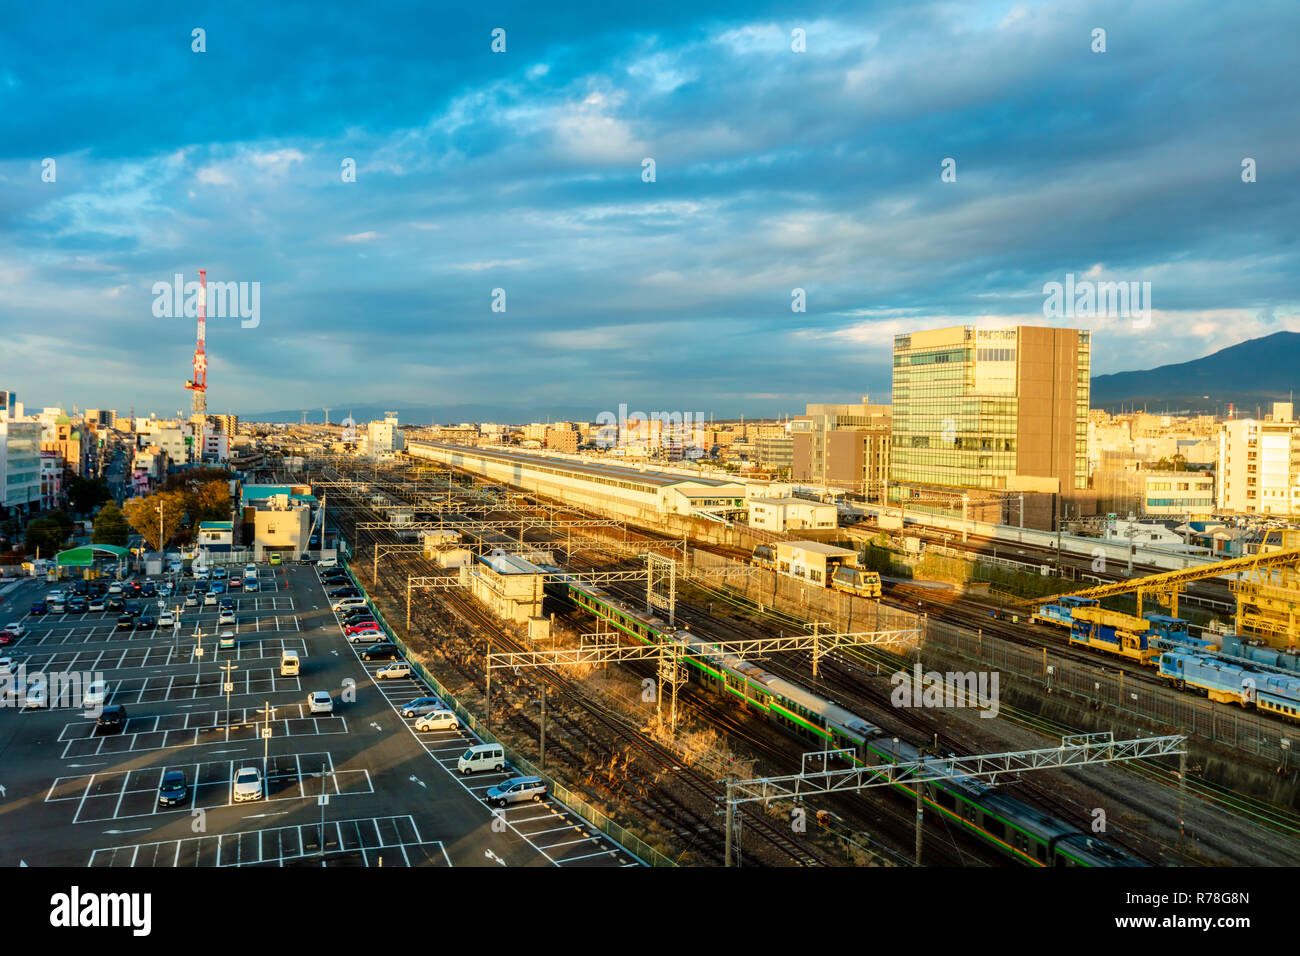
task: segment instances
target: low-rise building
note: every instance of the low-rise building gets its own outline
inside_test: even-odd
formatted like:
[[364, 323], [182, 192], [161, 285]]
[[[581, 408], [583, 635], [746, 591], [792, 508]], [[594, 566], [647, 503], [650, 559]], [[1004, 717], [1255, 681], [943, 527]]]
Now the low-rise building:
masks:
[[843, 566], [854, 567], [858, 565], [858, 553], [853, 550], [813, 541], [780, 541], [775, 544], [776, 553], [777, 573], [800, 579], [814, 585], [824, 587], [828, 586], [836, 568]]
[[834, 529], [839, 525], [835, 504], [817, 502], [793, 497], [779, 498], [753, 498], [748, 501], [749, 511], [748, 523], [754, 528], [779, 533], [789, 530], [816, 529]]

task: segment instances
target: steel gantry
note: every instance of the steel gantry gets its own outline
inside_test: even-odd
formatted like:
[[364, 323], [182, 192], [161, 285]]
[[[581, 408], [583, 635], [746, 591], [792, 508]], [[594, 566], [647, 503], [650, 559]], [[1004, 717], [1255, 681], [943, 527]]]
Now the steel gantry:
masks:
[[[811, 652], [814, 662], [838, 649], [848, 647], [892, 646], [915, 643], [920, 633], [918, 629], [890, 631], [787, 635], [730, 640], [697, 639], [692, 641], [666, 640], [650, 644], [623, 644], [618, 641], [619, 632], [605, 630], [581, 634], [579, 647], [561, 647], [509, 652], [489, 652], [487, 658], [487, 692], [489, 708], [492, 668], [515, 670], [523, 668], [598, 665], [652, 660], [659, 662], [661, 674], [666, 671], [675, 676], [683, 661], [689, 658], [716, 665], [727, 655], [751, 661], [778, 653]], [[676, 687], [680, 679], [664, 681], [671, 685], [671, 727], [676, 725]], [[659, 713], [662, 695], [656, 693], [656, 711]]]
[[439, 590], [448, 589], [460, 586], [458, 573], [443, 575], [419, 576], [408, 576], [406, 590], [406, 626], [409, 632], [411, 619], [412, 597], [413, 590], [417, 589], [426, 590]]
[[[806, 797], [859, 791], [884, 786], [915, 787], [917, 802], [916, 864], [921, 862], [921, 829], [923, 821], [923, 784], [948, 780], [974, 780], [996, 786], [1000, 779], [1026, 772], [1079, 767], [1171, 756], [1180, 756], [1180, 828], [1186, 773], [1186, 736], [1174, 735], [1115, 741], [1111, 732], [1064, 736], [1059, 747], [957, 757], [928, 757], [870, 766], [852, 764], [857, 760], [853, 750], [829, 750], [804, 754], [801, 773], [744, 780], [726, 779], [726, 865], [731, 866], [731, 845], [736, 806], [747, 803], [786, 800], [799, 801]], [[831, 766], [837, 760], [849, 761], [850, 766]]]

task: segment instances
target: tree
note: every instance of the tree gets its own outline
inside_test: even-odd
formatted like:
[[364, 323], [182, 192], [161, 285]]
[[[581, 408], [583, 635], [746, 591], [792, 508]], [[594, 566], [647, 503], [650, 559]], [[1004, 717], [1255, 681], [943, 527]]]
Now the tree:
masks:
[[111, 498], [106, 482], [102, 480], [92, 480], [74, 476], [67, 486], [67, 495], [68, 505], [74, 513], [85, 514], [93, 511], [102, 502]]
[[219, 479], [205, 482], [189, 496], [189, 511], [192, 522], [216, 520], [230, 520], [230, 509], [231, 497], [228, 481]]
[[129, 534], [129, 525], [121, 510], [114, 503], [110, 502], [103, 505], [95, 516], [91, 538], [91, 542], [95, 544], [103, 544], [123, 547], [127, 546]]
[[27, 527], [24, 540], [24, 550], [30, 554], [37, 554], [38, 548], [42, 557], [53, 557], [63, 546], [67, 538], [62, 525], [58, 521], [47, 518], [39, 518], [30, 522]]
[[[159, 492], [152, 495], [127, 500], [122, 513], [133, 529], [142, 535], [146, 543], [156, 551], [162, 551], [167, 543], [180, 529], [186, 513], [185, 495], [181, 492]], [[162, 536], [160, 541], [160, 506]]]

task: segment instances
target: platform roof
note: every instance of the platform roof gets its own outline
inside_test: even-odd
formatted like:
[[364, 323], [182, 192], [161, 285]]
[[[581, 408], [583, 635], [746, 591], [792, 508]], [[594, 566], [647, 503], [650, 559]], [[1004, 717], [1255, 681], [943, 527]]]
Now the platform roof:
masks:
[[691, 485], [715, 488], [744, 485], [740, 480], [724, 480], [625, 467], [594, 462], [570, 460], [495, 449], [486, 449], [432, 442], [411, 442], [418, 445], [509, 464], [516, 464], [556, 474], [583, 478], [624, 482], [642, 486], [654, 491], [678, 485]]

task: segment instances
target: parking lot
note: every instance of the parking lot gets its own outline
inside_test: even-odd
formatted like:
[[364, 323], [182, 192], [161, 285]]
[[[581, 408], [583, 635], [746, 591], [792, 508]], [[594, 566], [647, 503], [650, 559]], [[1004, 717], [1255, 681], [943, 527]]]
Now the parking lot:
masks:
[[[638, 860], [548, 798], [493, 809], [483, 799], [488, 789], [515, 775], [509, 767], [462, 776], [455, 771], [459, 756], [478, 740], [461, 728], [418, 731], [398, 708], [432, 692], [416, 677], [375, 678], [391, 661], [362, 661], [367, 646], [347, 643], [314, 567], [262, 565], [257, 593], [220, 595], [234, 604], [235, 623], [219, 623], [218, 606], [183, 607], [183, 594], [165, 598], [168, 611], [181, 604], [180, 627], [117, 627], [119, 611], [26, 615], [13, 597], [0, 609], [0, 623], [18, 620], [26, 631], [0, 652], [11, 659], [8, 687], [19, 691], [33, 678], [47, 682], [50, 700], [42, 707], [23, 708], [21, 692], [9, 695], [0, 713], [0, 815], [8, 838], [0, 844], [0, 865], [149, 866], [637, 865]], [[179, 774], [184, 798], [160, 803], [160, 787]], [[96, 726], [100, 708], [126, 708], [112, 726]], [[309, 706], [309, 694], [328, 692], [333, 712]], [[88, 708], [81, 691], [95, 682], [103, 705]], [[298, 655], [299, 673], [281, 673], [284, 652]], [[239, 780], [241, 772], [258, 778], [252, 796]], [[25, 589], [23, 600], [38, 598], [50, 587]], [[154, 616], [162, 609], [143, 598]]]

